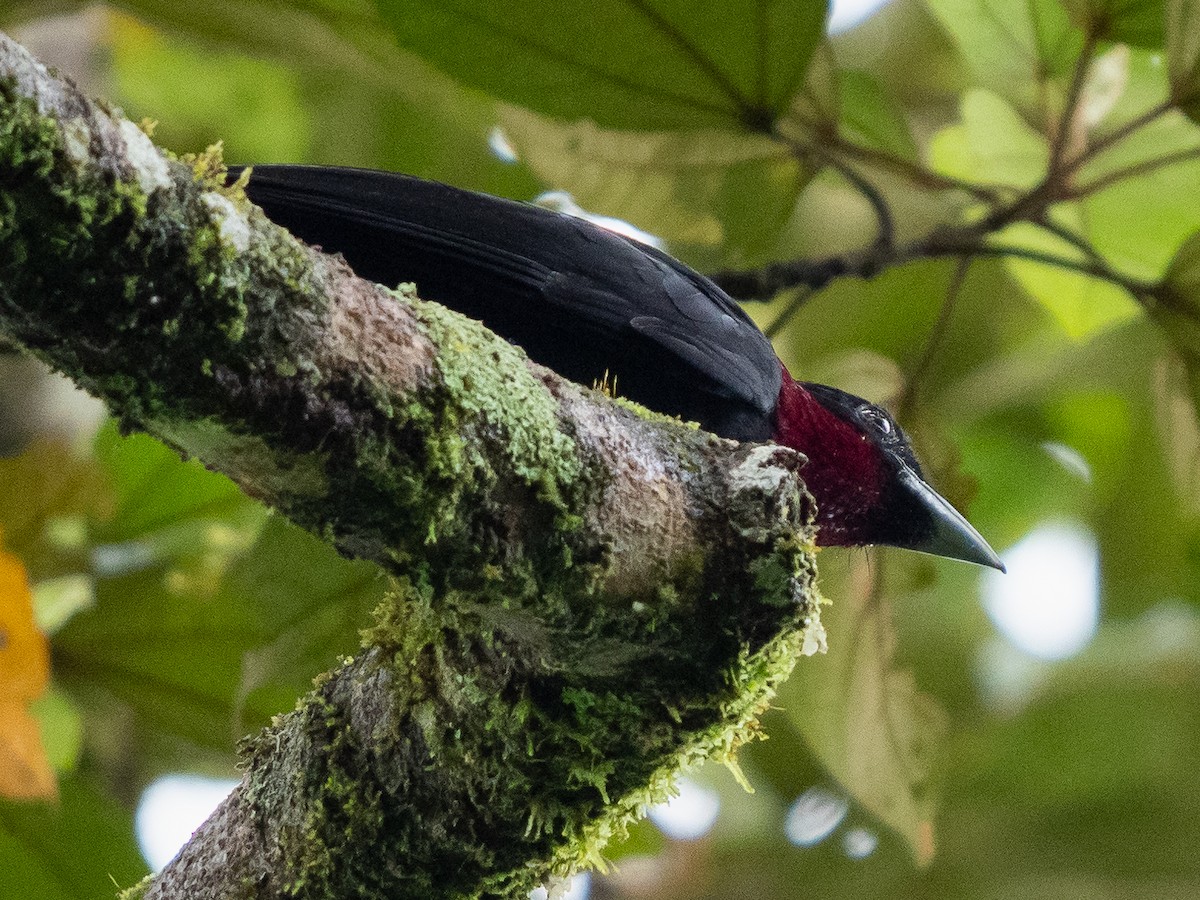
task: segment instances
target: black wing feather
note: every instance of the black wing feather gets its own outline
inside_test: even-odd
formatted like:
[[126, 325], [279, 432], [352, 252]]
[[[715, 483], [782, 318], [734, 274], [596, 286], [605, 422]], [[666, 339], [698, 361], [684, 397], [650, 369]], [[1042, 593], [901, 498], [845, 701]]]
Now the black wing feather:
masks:
[[714, 432], [742, 440], [770, 438], [781, 377], [779, 363], [767, 340], [735, 302], [710, 281], [665, 254], [571, 216], [403, 175], [359, 169], [269, 165], [253, 167], [246, 194], [272, 219], [306, 241], [342, 254], [359, 275], [386, 284], [414, 281], [421, 296], [482, 320], [493, 330], [525, 348], [531, 358], [582, 384], [615, 377], [618, 392], [658, 411], [697, 421]]

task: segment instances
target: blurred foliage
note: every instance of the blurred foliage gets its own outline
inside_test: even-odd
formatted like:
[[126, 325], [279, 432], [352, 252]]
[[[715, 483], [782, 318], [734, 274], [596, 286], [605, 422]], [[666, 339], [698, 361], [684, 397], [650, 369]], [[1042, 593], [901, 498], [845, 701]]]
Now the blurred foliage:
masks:
[[34, 619], [33, 602], [26, 571], [21, 561], [10, 553], [0, 551], [0, 667], [0, 720], [5, 724], [0, 733], [0, 796], [29, 800], [53, 800], [56, 796], [55, 774], [43, 745], [40, 724], [31, 713], [30, 704], [40, 699], [47, 689], [49, 680], [49, 658], [47, 641]]
[[[646, 822], [613, 855], [620, 869], [592, 886], [603, 897], [1196, 897], [1200, 885], [1200, 417], [1200, 2], [1185, 0], [895, 0], [857, 28], [823, 42], [821, 2], [448, 2], [217, 0], [197, 8], [164, 0], [125, 0], [106, 6], [27, 0], [0, 9], [0, 25], [136, 117], [158, 121], [157, 139], [181, 153], [221, 140], [231, 161], [303, 161], [389, 168], [525, 200], [551, 188], [664, 237], [672, 251], [705, 270], [848, 253], [887, 236], [895, 246], [978, 224], [1054, 182], [1035, 215], [1014, 215], [978, 235], [968, 265], [931, 253], [898, 254], [872, 279], [840, 278], [809, 296], [800, 287], [749, 310], [764, 327], [791, 309], [775, 345], [793, 372], [893, 404], [938, 485], [1000, 549], [1047, 521], [1072, 522], [1096, 535], [1104, 608], [1097, 636], [1074, 658], [1052, 662], [1025, 655], [987, 620], [975, 569], [910, 554], [826, 551], [821, 558], [831, 652], [802, 662], [765, 722], [771, 739], [743, 750], [741, 765], [756, 794], [715, 766], [698, 774], [723, 802], [714, 832], [695, 843], [667, 840]], [[227, 482], [143, 439], [71, 432], [30, 369], [6, 359], [0, 399], [0, 445], [25, 451], [0, 463], [0, 529], [31, 575], [36, 621], [50, 638], [52, 687], [32, 708], [61, 790], [57, 805], [0, 802], [0, 896], [101, 897], [141, 875], [131, 836], [131, 808], [149, 779], [176, 769], [230, 774], [237, 739], [284, 709], [341, 653], [351, 652], [382, 586], [373, 569], [348, 563], [243, 497]], [[783, 829], [789, 806], [814, 784], [847, 800], [849, 810], [815, 846], [793, 847]]]

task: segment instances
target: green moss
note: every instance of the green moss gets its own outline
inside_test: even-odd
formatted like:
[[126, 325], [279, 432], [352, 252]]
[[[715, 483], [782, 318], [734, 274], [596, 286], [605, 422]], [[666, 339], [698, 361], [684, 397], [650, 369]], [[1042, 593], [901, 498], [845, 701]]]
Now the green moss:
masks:
[[773, 552], [753, 560], [748, 567], [753, 577], [756, 591], [763, 603], [785, 606], [794, 603], [792, 586], [798, 582], [803, 583], [815, 578], [815, 570], [812, 560], [814, 546], [810, 540], [803, 539], [797, 535], [789, 535], [779, 539]]
[[[772, 610], [770, 635], [761, 640], [741, 629], [746, 604], [712, 595], [702, 617], [680, 603], [677, 590], [662, 590], [651, 614], [638, 615], [602, 603], [583, 612], [542, 595], [536, 613], [524, 618], [506, 590], [522, 581], [498, 564], [493, 599], [438, 589], [432, 576], [403, 583], [377, 613], [377, 624], [365, 634], [367, 645], [386, 652], [386, 664], [395, 677], [396, 730], [387, 736], [373, 735], [382, 758], [398, 747], [422, 747], [421, 775], [398, 793], [440, 785], [438, 804], [422, 809], [419, 829], [397, 814], [379, 826], [404, 859], [429, 860], [434, 871], [462, 874], [444, 884], [412, 883], [389, 896], [520, 898], [548, 877], [604, 865], [601, 851], [652, 804], [668, 798], [676, 775], [713, 757], [736, 769], [736, 748], [758, 736], [758, 719], [781, 680], [791, 671], [816, 611], [802, 605], [780, 610], [775, 596], [756, 598]], [[811, 574], [811, 561], [800, 545], [780, 538], [773, 565], [803, 583]], [[461, 810], [470, 808], [473, 831], [452, 826]]]
[[[230, 238], [229, 221], [190, 190], [194, 175], [186, 166], [148, 161], [154, 177], [132, 170], [128, 179], [113, 180], [84, 156], [91, 135], [83, 119], [58, 123], [44, 116], [9, 83], [0, 83], [0, 167], [6, 174], [0, 189], [0, 329], [106, 401], [127, 426], [146, 427], [154, 422], [216, 414], [222, 407], [215, 372], [249, 377], [247, 359], [270, 357], [281, 329], [267, 317], [251, 323], [245, 297], [252, 289], [258, 296], [285, 293], [289, 285], [263, 283], [253, 253], [243, 254]], [[304, 258], [282, 241], [266, 271], [277, 271]], [[138, 177], [156, 187], [148, 195]]]
[[186, 448], [188, 453], [204, 460], [221, 460], [222, 470], [253, 495], [263, 497], [290, 495], [324, 499], [330, 490], [324, 455], [319, 453], [297, 453], [273, 447], [258, 435], [234, 432], [221, 422], [210, 418], [193, 420], [179, 419], [154, 423], [157, 436], [172, 446]]
[[[351, 668], [359, 679], [387, 678], [392, 705], [367, 741], [351, 721], [355, 686], [344, 679], [324, 679], [292, 720], [258, 739], [246, 799], [268, 815], [280, 806], [277, 780], [289, 773], [296, 814], [279, 824], [289, 894], [299, 897], [423, 898], [522, 897], [543, 878], [601, 862], [601, 850], [648, 804], [665, 798], [676, 773], [710, 756], [726, 759], [756, 734], [758, 714], [794, 659], [814, 611], [791, 602], [812, 579], [811, 560], [789, 521], [764, 525], [752, 514], [751, 587], [740, 572], [720, 570], [701, 548], [637, 597], [605, 593], [608, 548], [586, 542], [578, 513], [604, 485], [559, 423], [557, 402], [524, 364], [523, 353], [477, 325], [399, 290], [438, 352], [435, 381], [409, 397], [364, 380], [332, 386], [318, 366], [313, 333], [328, 311], [307, 256], [283, 234], [263, 228], [243, 253], [236, 247], [245, 207], [216, 183], [214, 156], [170, 166], [170, 184], [147, 195], [134, 178], [116, 185], [77, 161], [86, 133], [46, 121], [7, 84], [0, 87], [0, 275], [0, 328], [107, 400], [126, 426], [150, 429], [184, 450], [199, 450], [309, 528], [336, 540], [345, 552], [377, 560], [403, 576], [365, 635], [366, 652]], [[294, 726], [303, 730], [311, 757], [278, 755], [273, 744]], [[196, 178], [217, 201], [195, 196]], [[698, 440], [681, 428], [677, 440]]]
[[355, 731], [338, 718], [337, 710], [317, 693], [300, 709], [319, 741], [321, 765], [310, 769], [299, 768], [294, 774], [297, 795], [308, 798], [304, 815], [297, 826], [280, 829], [280, 852], [288, 863], [283, 889], [286, 896], [317, 897], [371, 896], [363, 887], [382, 879], [372, 871], [386, 844], [384, 809], [379, 787], [348, 766], [360, 753]]
[[[803, 646], [815, 609], [795, 603], [814, 576], [808, 544], [796, 539], [788, 510], [774, 526], [759, 529], [770, 551], [754, 561], [752, 596], [722, 591], [724, 573], [712, 571], [702, 552], [678, 561], [673, 574], [638, 601], [606, 599], [601, 589], [604, 566], [592, 563], [541, 569], [529, 557], [485, 556], [468, 582], [423, 560], [378, 611], [376, 625], [365, 633], [365, 645], [385, 652], [398, 710], [404, 710], [390, 739], [405, 747], [421, 746], [423, 777], [443, 786], [438, 811], [423, 810], [423, 830], [384, 825], [393, 842], [398, 831], [408, 859], [435, 860], [434, 871], [462, 873], [463, 882], [401, 890], [395, 897], [520, 897], [546, 878], [601, 864], [605, 842], [624, 833], [648, 805], [666, 799], [677, 773], [714, 757], [736, 769], [736, 749], [758, 735], [758, 718]], [[436, 818], [469, 808], [475, 831], [467, 834]], [[486, 470], [487, 461], [451, 456], [449, 465]], [[526, 470], [532, 484], [540, 483], [536, 465]], [[463, 353], [488, 352], [480, 346], [463, 346]], [[454, 419], [469, 423], [472, 411]]]
[[[7, 84], [0, 87], [0, 163], [10, 175], [0, 189], [0, 329], [107, 402], [126, 428], [143, 428], [227, 471], [319, 535], [335, 535], [343, 550], [401, 568], [415, 555], [444, 554], [439, 566], [487, 564], [476, 547], [482, 522], [503, 517], [501, 508], [484, 502], [498, 484], [510, 492], [527, 492], [561, 532], [577, 531], [580, 521], [568, 513], [581, 469], [572, 442], [558, 427], [553, 397], [519, 364], [520, 352], [466, 320], [404, 296], [441, 350], [437, 383], [419, 396], [396, 397], [372, 382], [330, 385], [315, 362], [313, 323], [327, 315], [309, 258], [285, 234], [259, 227], [237, 189], [221, 186], [219, 151], [165, 167], [169, 182], [146, 195], [136, 177], [115, 184], [83, 159], [90, 135], [82, 121], [56, 125]], [[574, 552], [566, 537], [549, 545], [534, 569], [558, 565]], [[500, 380], [479, 359], [500, 360], [520, 377]], [[495, 422], [506, 422], [503, 434], [489, 432]]]
[[682, 420], [677, 417], [666, 415], [647, 408], [629, 398], [613, 395], [612, 399], [619, 406], [631, 412], [639, 418], [645, 421], [663, 423], [680, 424], [695, 431], [700, 429], [699, 423]]
[[[436, 367], [451, 400], [453, 423], [465, 428], [476, 422], [505, 423], [506, 432], [499, 437], [512, 472], [537, 489], [539, 498], [561, 510], [567, 507], [561, 492], [578, 480], [581, 467], [572, 443], [559, 426], [556, 401], [525, 367], [525, 351], [498, 338], [481, 324], [442, 307], [401, 294], [413, 307], [426, 332], [438, 349]], [[461, 472], [462, 458], [458, 455], [463, 444], [460, 438], [442, 449], [452, 468]], [[473, 459], [469, 462], [478, 466], [481, 460]]]
[[122, 890], [118, 894], [118, 900], [142, 900], [146, 893], [154, 883], [154, 875], [147, 875], [137, 884]]

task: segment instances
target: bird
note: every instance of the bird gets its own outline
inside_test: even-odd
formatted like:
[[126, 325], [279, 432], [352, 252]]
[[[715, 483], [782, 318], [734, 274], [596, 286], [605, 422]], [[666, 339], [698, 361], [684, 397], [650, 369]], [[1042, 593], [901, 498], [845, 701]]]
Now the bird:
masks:
[[750, 316], [717, 284], [662, 251], [577, 216], [398, 173], [358, 168], [280, 164], [229, 167], [228, 183], [241, 182], [247, 196], [271, 220], [305, 242], [341, 256], [358, 276], [389, 286], [413, 282], [420, 296], [482, 321], [492, 331], [523, 348], [531, 359], [584, 386], [615, 382], [620, 395], [658, 412], [697, 423], [705, 430], [738, 442], [773, 442], [793, 448], [808, 458], [801, 474], [816, 503], [817, 546], [888, 545], [1004, 570], [1001, 560], [975, 528], [927, 482], [906, 435], [886, 409], [833, 387], [794, 379]]

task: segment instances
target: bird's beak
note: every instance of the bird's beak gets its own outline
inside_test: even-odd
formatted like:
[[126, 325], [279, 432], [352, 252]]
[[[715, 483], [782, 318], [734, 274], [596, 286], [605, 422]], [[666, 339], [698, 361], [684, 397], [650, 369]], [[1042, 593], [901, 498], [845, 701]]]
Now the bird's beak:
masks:
[[1004, 564], [977, 530], [944, 498], [935, 491], [918, 475], [902, 463], [898, 476], [898, 485], [910, 503], [925, 514], [921, 519], [927, 519], [928, 525], [922, 529], [920, 536], [903, 545], [908, 549], [994, 568], [1002, 572], [1006, 571]]

